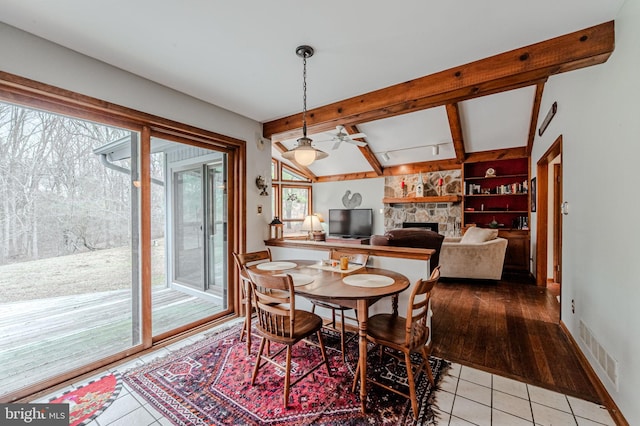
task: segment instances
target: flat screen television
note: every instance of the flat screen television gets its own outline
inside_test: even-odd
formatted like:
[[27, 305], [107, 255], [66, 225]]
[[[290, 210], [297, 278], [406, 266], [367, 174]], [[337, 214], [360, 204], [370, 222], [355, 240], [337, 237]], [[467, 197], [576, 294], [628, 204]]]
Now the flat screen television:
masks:
[[329, 235], [334, 236], [354, 238], [361, 237], [371, 237], [373, 226], [373, 214], [372, 209], [329, 209]]

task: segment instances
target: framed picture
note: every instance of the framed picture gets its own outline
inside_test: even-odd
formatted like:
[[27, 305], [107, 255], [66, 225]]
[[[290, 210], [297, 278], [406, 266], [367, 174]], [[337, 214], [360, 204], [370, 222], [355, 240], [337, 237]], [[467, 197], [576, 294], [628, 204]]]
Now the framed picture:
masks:
[[531, 212], [536, 212], [536, 201], [537, 197], [536, 182], [536, 177], [535, 177], [531, 179], [530, 193], [531, 195]]

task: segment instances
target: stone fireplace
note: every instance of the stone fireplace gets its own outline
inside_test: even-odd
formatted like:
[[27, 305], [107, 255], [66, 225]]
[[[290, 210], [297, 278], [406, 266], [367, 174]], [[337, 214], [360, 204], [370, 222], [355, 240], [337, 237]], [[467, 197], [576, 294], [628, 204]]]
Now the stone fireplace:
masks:
[[[402, 228], [404, 223], [438, 223], [438, 232], [446, 236], [459, 236], [462, 214], [461, 202], [412, 202], [411, 198], [415, 197], [415, 186], [419, 178], [418, 174], [413, 175], [393, 176], [385, 177], [385, 197], [394, 198], [407, 198], [407, 202], [384, 204], [384, 226], [385, 232], [391, 229]], [[432, 197], [442, 195], [461, 195], [461, 170], [450, 170], [437, 172], [423, 173], [424, 189], [425, 197]], [[438, 186], [439, 179], [442, 179], [442, 185]], [[404, 180], [404, 193], [402, 183]]]

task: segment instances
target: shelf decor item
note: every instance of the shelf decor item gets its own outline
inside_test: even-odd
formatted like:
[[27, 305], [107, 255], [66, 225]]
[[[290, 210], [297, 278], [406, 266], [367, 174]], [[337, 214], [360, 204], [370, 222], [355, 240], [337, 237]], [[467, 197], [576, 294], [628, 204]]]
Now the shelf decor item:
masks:
[[416, 195], [416, 197], [423, 197], [424, 195], [424, 185], [422, 173], [420, 171], [418, 181], [416, 185], [416, 191], [415, 189]]
[[488, 168], [485, 173], [485, 178], [494, 177], [496, 177], [496, 173], [495, 169], [491, 168]]

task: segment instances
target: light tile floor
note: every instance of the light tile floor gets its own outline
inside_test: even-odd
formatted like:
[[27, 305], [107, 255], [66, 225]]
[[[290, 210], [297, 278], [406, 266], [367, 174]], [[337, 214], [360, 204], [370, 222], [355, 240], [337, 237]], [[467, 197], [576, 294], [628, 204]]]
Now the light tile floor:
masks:
[[[463, 426], [499, 426], [570, 425], [574, 426], [615, 425], [607, 411], [599, 405], [468, 367], [453, 363], [452, 368], [442, 382], [441, 388], [436, 395], [439, 415], [438, 426]], [[124, 384], [116, 400], [99, 416], [88, 426], [145, 426], [172, 425], [172, 423], [133, 390]], [[115, 367], [109, 370], [123, 373], [132, 368], [205, 338], [211, 331], [202, 333]], [[54, 396], [60, 395], [65, 390], [57, 390], [54, 395], [45, 396], [31, 402], [47, 402]], [[105, 374], [103, 372], [93, 377], [74, 384], [70, 388], [78, 387]]]

